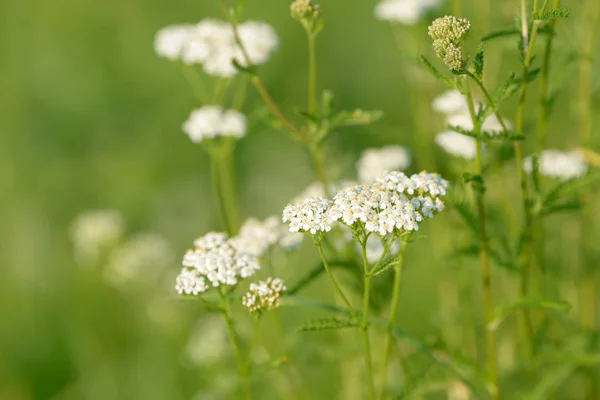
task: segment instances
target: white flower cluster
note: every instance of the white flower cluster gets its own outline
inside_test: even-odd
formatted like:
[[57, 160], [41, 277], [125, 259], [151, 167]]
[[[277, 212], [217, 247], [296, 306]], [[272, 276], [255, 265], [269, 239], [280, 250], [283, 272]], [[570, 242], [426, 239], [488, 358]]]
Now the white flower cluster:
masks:
[[240, 112], [233, 110], [225, 110], [218, 106], [205, 106], [193, 111], [186, 122], [182, 126], [183, 131], [189, 136], [192, 141], [196, 143], [222, 136], [240, 138], [244, 136], [246, 132], [246, 117]]
[[239, 278], [247, 278], [253, 275], [260, 267], [257, 257], [244, 252], [236, 247], [236, 241], [228, 238], [227, 234], [211, 232], [194, 241], [194, 249], [188, 250], [183, 259], [183, 268], [176, 280], [176, 289], [179, 294], [196, 294], [204, 292], [210, 287], [217, 287], [221, 285], [237, 285]]
[[[582, 176], [586, 174], [588, 169], [588, 164], [582, 154], [579, 150], [575, 150], [567, 152], [563, 152], [556, 150], [546, 150], [539, 155], [538, 162], [538, 168], [541, 175], [558, 179], [564, 181], [574, 179]], [[530, 174], [533, 168], [532, 159], [529, 157], [524, 160], [523, 165], [524, 169]]]
[[70, 235], [74, 245], [77, 258], [84, 262], [97, 261], [103, 252], [110, 250], [112, 246], [116, 245], [123, 234], [124, 230], [124, 224], [122, 215], [118, 211], [112, 210], [93, 210], [91, 211], [86, 211], [78, 215], [70, 225]]
[[279, 307], [280, 303], [280, 297], [287, 289], [282, 279], [269, 277], [266, 281], [259, 281], [258, 284], [252, 283], [250, 285], [249, 292], [243, 296], [242, 303], [251, 313], [259, 314], [265, 311], [270, 311]]
[[411, 163], [411, 157], [409, 152], [402, 146], [387, 146], [379, 149], [367, 149], [363, 152], [361, 157], [357, 164], [358, 178], [361, 183], [371, 183], [375, 181], [377, 177], [389, 170], [403, 170], [409, 167]]
[[152, 233], [139, 233], [134, 236], [123, 245], [112, 252], [109, 263], [105, 271], [106, 276], [109, 281], [118, 286], [124, 286], [138, 279], [148, 279], [155, 278], [162, 268], [166, 267], [173, 261], [173, 253], [170, 245], [163, 236]]
[[448, 183], [438, 175], [422, 172], [409, 177], [398, 171], [391, 171], [377, 178], [375, 183], [371, 185], [357, 185], [346, 188], [337, 193], [331, 203], [323, 198], [310, 198], [301, 203], [294, 205], [288, 205], [283, 211], [283, 221], [289, 223], [291, 231], [312, 233], [331, 231], [332, 223], [340, 222], [350, 227], [360, 224], [367, 232], [376, 233], [383, 236], [398, 230], [412, 231], [418, 229], [418, 224], [426, 217], [432, 218], [434, 214], [443, 210], [445, 204], [437, 197], [445, 195]]
[[377, 19], [408, 25], [413, 25], [420, 21], [426, 14], [428, 12], [439, 4], [440, 0], [382, 0], [376, 7], [374, 12]]
[[[169, 26], [158, 31], [155, 38], [155, 50], [158, 55], [174, 61], [180, 60], [186, 64], [201, 64], [206, 74], [228, 78], [238, 73], [231, 60], [236, 60], [240, 65], [248, 66], [241, 50], [236, 41], [233, 29], [228, 22], [214, 19], [206, 19], [195, 25], [179, 25]], [[266, 23], [254, 21], [248, 21], [238, 25], [238, 32], [242, 43], [252, 63], [256, 65], [265, 63], [278, 45], [278, 38], [274, 30]]]
[[284, 223], [288, 223], [291, 232], [302, 232], [309, 233], [314, 235], [318, 232], [327, 232], [331, 230], [331, 226], [335, 221], [332, 215], [329, 211], [330, 204], [328, 200], [322, 197], [311, 197], [299, 203], [290, 204], [284, 208], [282, 219]]
[[434, 39], [433, 46], [437, 56], [452, 70], [460, 70], [464, 65], [465, 61], [463, 57], [462, 45], [469, 33], [471, 28], [471, 24], [469, 20], [462, 18], [457, 18], [453, 16], [445, 16], [434, 20], [428, 29], [429, 36]]

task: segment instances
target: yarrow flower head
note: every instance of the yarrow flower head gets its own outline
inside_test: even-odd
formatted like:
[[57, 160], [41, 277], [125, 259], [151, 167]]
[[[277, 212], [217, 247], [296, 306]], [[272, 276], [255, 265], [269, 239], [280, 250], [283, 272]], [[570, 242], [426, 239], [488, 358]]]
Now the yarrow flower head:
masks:
[[375, 17], [378, 19], [406, 25], [413, 25], [420, 21], [425, 15], [428, 12], [439, 4], [440, 0], [383, 0], [375, 7]]
[[280, 306], [280, 298], [287, 289], [282, 279], [269, 277], [266, 281], [260, 281], [257, 283], [251, 283], [250, 285], [249, 292], [243, 296], [242, 303], [251, 313], [259, 315], [266, 311], [270, 311], [276, 309]]
[[463, 56], [462, 45], [469, 33], [471, 28], [471, 24], [469, 20], [452, 16], [446, 16], [437, 19], [430, 25], [428, 31], [429, 35], [434, 41], [433, 46], [437, 56], [442, 59], [445, 64], [452, 70], [459, 70], [463, 68], [465, 62]]
[[[588, 165], [583, 155], [579, 150], [575, 150], [567, 152], [563, 152], [556, 150], [546, 150], [539, 155], [538, 162], [538, 170], [541, 175], [550, 177], [565, 181], [581, 177], [587, 173]], [[524, 169], [531, 174], [533, 167], [533, 163], [530, 156], [524, 160], [523, 165]]]
[[225, 110], [218, 106], [205, 106], [192, 112], [187, 121], [183, 124], [182, 129], [190, 138], [193, 142], [197, 143], [218, 137], [227, 137], [240, 138], [246, 135], [246, 117], [237, 111], [233, 110]]
[[83, 262], [97, 261], [103, 252], [107, 251], [117, 244], [124, 232], [124, 224], [122, 215], [117, 210], [93, 210], [80, 213], [71, 224], [70, 229], [70, 235], [74, 245], [77, 258]]
[[[232, 61], [236, 60], [240, 65], [248, 66], [243, 53], [236, 40], [233, 29], [228, 22], [214, 19], [206, 19], [195, 25], [178, 25], [165, 27], [157, 33], [155, 41], [155, 50], [157, 54], [173, 61], [181, 61], [186, 64], [201, 64], [206, 74], [228, 78], [233, 76], [238, 72]], [[250, 60], [255, 65], [265, 63], [273, 52], [278, 46], [279, 40], [274, 30], [266, 23], [254, 21], [246, 21], [238, 25], [238, 34]]]
[[368, 149], [363, 152], [361, 157], [357, 164], [358, 174], [359, 181], [363, 183], [371, 183], [375, 181], [378, 176], [389, 170], [402, 170], [408, 168], [411, 162], [411, 157], [409, 152], [404, 148], [400, 146], [388, 146], [378, 149]]
[[430, 174], [423, 172], [409, 177], [398, 171], [391, 171], [377, 178], [376, 182], [371, 185], [358, 185], [344, 189], [336, 194], [330, 212], [333, 218], [354, 229], [360, 226], [367, 232], [384, 236], [391, 233], [415, 231], [419, 229], [419, 223], [424, 220], [424, 216], [429, 218], [444, 208], [444, 203], [437, 197], [445, 195], [448, 183], [436, 174]]
[[319, 13], [319, 7], [313, 4], [311, 0], [296, 0], [290, 5], [290, 10], [291, 16], [295, 19], [301, 20], [309, 18], [314, 18], [318, 17]]
[[194, 248], [186, 252], [182, 262], [183, 268], [176, 280], [176, 290], [181, 294], [191, 294], [196, 295], [205, 291], [211, 287], [217, 287], [221, 285], [236, 285], [240, 278], [247, 278], [253, 275], [260, 267], [257, 257], [247, 253], [237, 247], [236, 241], [228, 238], [227, 234], [212, 232], [194, 241]]
[[333, 223], [335, 220], [329, 211], [330, 204], [327, 199], [320, 197], [311, 197], [299, 203], [289, 205], [284, 208], [282, 221], [289, 224], [289, 228], [291, 232], [300, 232], [309, 233], [313, 235], [330, 231]]

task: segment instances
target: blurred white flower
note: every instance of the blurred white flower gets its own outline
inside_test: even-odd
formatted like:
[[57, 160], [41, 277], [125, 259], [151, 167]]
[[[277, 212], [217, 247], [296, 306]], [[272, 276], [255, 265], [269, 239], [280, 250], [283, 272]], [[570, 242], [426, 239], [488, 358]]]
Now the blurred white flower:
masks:
[[274, 216], [261, 221], [255, 218], [250, 218], [246, 220], [240, 229], [238, 235], [231, 240], [235, 245], [238, 250], [258, 257], [262, 256], [267, 250], [277, 243], [280, 238], [280, 233], [281, 221], [278, 217]]
[[159, 272], [172, 263], [174, 256], [170, 245], [165, 238], [160, 235], [153, 233], [138, 233], [121, 246], [114, 250], [111, 254], [109, 262], [104, 272], [108, 280], [112, 283], [118, 286], [124, 286], [131, 283], [136, 280], [152, 279], [157, 277]]
[[468, 104], [466, 100], [464, 95], [457, 90], [453, 89], [445, 92], [439, 96], [435, 98], [432, 104], [432, 107], [435, 112], [451, 115], [457, 114], [468, 113]]
[[[580, 150], [575, 150], [567, 152], [563, 152], [556, 150], [545, 150], [539, 155], [538, 162], [538, 168], [541, 175], [558, 179], [564, 181], [577, 178], [586, 174], [588, 169], [588, 165]], [[533, 167], [531, 157], [527, 157], [523, 162], [523, 166], [527, 173], [531, 173]]]
[[374, 12], [377, 19], [408, 25], [413, 25], [420, 21], [429, 11], [437, 6], [441, 2], [438, 0], [382, 0], [376, 7]]
[[122, 214], [115, 210], [93, 210], [83, 212], [74, 219], [70, 226], [70, 235], [75, 248], [76, 257], [82, 262], [91, 262], [98, 261], [103, 252], [109, 251], [112, 247], [116, 245], [123, 234], [124, 230], [124, 224]]
[[409, 152], [402, 146], [387, 146], [379, 149], [367, 149], [363, 152], [361, 157], [357, 164], [358, 174], [358, 178], [361, 183], [373, 183], [377, 177], [389, 170], [405, 170], [411, 163], [411, 157]]
[[474, 138], [452, 131], [446, 131], [439, 134], [435, 137], [435, 141], [443, 150], [452, 155], [466, 159], [471, 160], [476, 157], [476, 141]]
[[328, 200], [322, 197], [311, 197], [299, 203], [289, 205], [284, 208], [282, 221], [289, 224], [289, 228], [290, 232], [300, 232], [309, 233], [314, 235], [318, 232], [327, 232], [331, 230], [332, 223], [335, 222], [328, 210], [330, 205]]
[[190, 33], [193, 27], [192, 25], [171, 25], [173, 26], [168, 26], [158, 31], [155, 36], [154, 45], [155, 51], [159, 56], [164, 57], [172, 61], [178, 60], [182, 55], [183, 50], [188, 41]]
[[251, 282], [248, 293], [243, 296], [242, 303], [251, 313], [258, 314], [278, 308], [280, 304], [279, 300], [281, 296], [287, 289], [282, 279], [269, 277], [266, 281], [260, 281], [256, 284]]
[[[205, 19], [196, 25], [187, 28], [187, 36], [182, 39], [183, 43], [178, 53], [172, 52], [173, 56], [171, 59], [179, 59], [186, 64], [197, 64], [202, 65], [205, 73], [224, 78], [230, 78], [236, 74], [237, 70], [233, 64], [233, 59], [243, 66], [247, 66], [242, 50], [238, 45], [231, 24], [225, 21], [213, 19]], [[278, 38], [272, 27], [265, 23], [256, 21], [248, 21], [238, 24], [238, 35], [253, 65], [257, 65], [265, 63], [273, 52], [278, 46], [279, 42]]]
[[244, 252], [243, 249], [238, 249], [235, 241], [228, 238], [227, 234], [212, 232], [194, 241], [194, 249], [187, 251], [182, 262], [183, 268], [176, 280], [176, 289], [179, 294], [191, 294], [196, 295], [205, 291], [212, 287], [223, 285], [236, 285], [240, 278], [247, 278], [253, 275], [260, 267], [257, 257]]
[[219, 136], [225, 136], [229, 137], [240, 138], [244, 136], [246, 132], [246, 117], [237, 111], [233, 110], [225, 110], [218, 106], [205, 106], [192, 112], [187, 121], [183, 124], [182, 129], [190, 138], [193, 142], [198, 143], [204, 140], [212, 139]]
[[201, 319], [196, 325], [192, 331], [191, 335], [185, 349], [186, 357], [193, 363], [198, 366], [209, 366], [221, 360], [229, 351], [227, 335], [223, 333], [227, 330], [223, 319], [216, 316], [209, 316]]

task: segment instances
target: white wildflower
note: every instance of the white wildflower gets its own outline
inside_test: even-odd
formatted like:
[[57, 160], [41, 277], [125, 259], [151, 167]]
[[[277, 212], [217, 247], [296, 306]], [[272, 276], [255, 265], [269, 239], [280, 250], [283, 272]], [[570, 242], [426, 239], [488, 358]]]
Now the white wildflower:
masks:
[[441, 2], [438, 0], [382, 0], [376, 7], [374, 12], [377, 19], [408, 25], [413, 25], [422, 20], [426, 13], [437, 6]]
[[154, 44], [155, 51], [159, 56], [164, 57], [172, 61], [178, 60], [182, 55], [182, 53], [189, 39], [190, 33], [193, 28], [191, 25], [172, 25], [161, 29], [156, 34]]
[[194, 241], [194, 249], [188, 250], [183, 259], [183, 268], [176, 280], [176, 290], [181, 294], [197, 294], [206, 291], [210, 286], [215, 287], [222, 285], [236, 285], [240, 278], [247, 278], [253, 275], [260, 267], [257, 257], [247, 253], [237, 247], [236, 241], [228, 238], [225, 234], [212, 232]]
[[432, 107], [435, 112], [441, 113], [449, 115], [468, 113], [468, 104], [464, 95], [458, 90], [454, 89], [445, 92], [439, 96], [435, 98], [432, 104]]
[[118, 211], [112, 210], [95, 210], [84, 212], [78, 215], [71, 224], [70, 229], [70, 234], [74, 245], [77, 258], [84, 262], [97, 261], [100, 256], [117, 244], [124, 231], [124, 224], [122, 216]]
[[361, 157], [357, 164], [359, 182], [364, 183], [372, 183], [380, 175], [389, 170], [402, 170], [408, 168], [411, 162], [411, 157], [409, 152], [404, 148], [400, 146], [388, 146], [378, 149], [367, 149], [363, 152]]
[[112, 252], [109, 263], [105, 271], [107, 277], [114, 285], [123, 286], [132, 282], [137, 279], [148, 279], [155, 278], [160, 271], [172, 262], [173, 258], [171, 247], [164, 237], [160, 235], [152, 233], [141, 233], [134, 236], [123, 245]]
[[477, 143], [474, 138], [452, 131], [446, 131], [439, 134], [435, 137], [435, 141], [443, 150], [452, 155], [466, 159], [471, 160], [476, 157], [476, 149]]
[[279, 307], [280, 303], [280, 297], [287, 289], [282, 279], [269, 277], [266, 281], [260, 281], [257, 283], [251, 283], [250, 285], [249, 292], [243, 296], [242, 303], [251, 313], [259, 314], [265, 311], [270, 311]]
[[196, 143], [222, 136], [240, 138], [244, 136], [246, 132], [246, 117], [242, 114], [234, 110], [225, 110], [218, 106], [205, 106], [193, 111], [188, 119], [183, 125], [182, 130], [189, 136], [192, 141]]
[[411, 196], [427, 194], [433, 197], [442, 196], [446, 194], [449, 183], [437, 174], [423, 171], [417, 174], [413, 174], [410, 178], [400, 171], [390, 171], [377, 178], [377, 183], [379, 187], [389, 190], [395, 191], [401, 194], [407, 194]]
[[[212, 19], [205, 19], [189, 30], [188, 39], [182, 51], [181, 58], [185, 64], [201, 64], [207, 74], [231, 79], [238, 71], [233, 64], [234, 59], [241, 65], [248, 66], [241, 48], [236, 41], [233, 29], [228, 22]], [[248, 21], [238, 24], [238, 33], [241, 41], [252, 64], [257, 65], [265, 63], [273, 52], [278, 46], [278, 38], [272, 27], [265, 23], [254, 21]]]
[[257, 257], [261, 256], [270, 248], [280, 240], [280, 228], [282, 224], [278, 217], [273, 216], [262, 221], [255, 218], [250, 218], [246, 220], [240, 229], [238, 235], [231, 240], [235, 242], [237, 249]]
[[290, 232], [300, 232], [309, 233], [314, 235], [318, 232], [327, 232], [331, 230], [331, 226], [334, 221], [329, 210], [330, 204], [327, 199], [320, 197], [311, 197], [299, 203], [289, 205], [284, 208], [282, 221], [289, 224], [289, 228]]
[[[586, 174], [588, 169], [588, 165], [583, 155], [579, 150], [575, 150], [567, 152], [563, 152], [556, 150], [545, 150], [539, 155], [538, 162], [538, 168], [541, 175], [558, 179], [564, 181], [574, 179], [582, 176]], [[523, 167], [528, 173], [532, 173], [532, 159], [529, 157], [523, 161]]]

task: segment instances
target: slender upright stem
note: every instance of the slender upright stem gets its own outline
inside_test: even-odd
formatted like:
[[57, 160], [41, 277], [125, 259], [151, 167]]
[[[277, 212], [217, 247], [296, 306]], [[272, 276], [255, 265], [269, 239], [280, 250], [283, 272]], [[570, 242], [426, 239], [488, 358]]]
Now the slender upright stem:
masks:
[[188, 82], [197, 99], [200, 104], [205, 104], [208, 100], [208, 96], [206, 87], [201, 77], [198, 72], [193, 66], [181, 63], [181, 69], [184, 76]]
[[346, 307], [352, 318], [356, 321], [359, 321], [356, 313], [350, 302], [343, 292], [337, 281], [332, 273], [325, 255], [322, 248], [320, 241], [315, 240], [316, 245], [324, 267], [328, 275], [334, 286], [337, 293], [344, 303]]
[[[486, 324], [485, 331], [488, 367], [488, 371], [491, 381], [498, 389], [493, 399], [500, 399], [498, 383], [498, 365], [497, 360], [495, 331], [488, 327], [494, 316], [491, 269], [490, 264], [485, 207], [484, 206], [484, 190], [478, 190], [476, 194], [476, 199], [479, 223], [479, 230], [481, 245], [481, 258], [482, 274], [484, 297], [484, 308]], [[479, 134], [481, 129], [481, 125], [477, 118], [474, 103], [468, 83], [465, 78], [464, 83], [469, 109], [474, 128], [474, 133]], [[482, 150], [482, 144], [480, 140], [477, 140], [476, 151], [476, 174], [483, 175]]]
[[391, 348], [393, 343], [391, 330], [395, 321], [399, 299], [401, 282], [402, 270], [404, 258], [404, 254], [407, 243], [404, 239], [401, 243], [401, 248], [397, 258], [397, 262], [394, 268], [394, 274], [393, 291], [388, 319], [388, 326], [386, 331], [384, 349], [381, 373], [381, 382], [382, 398], [386, 399], [385, 392], [387, 385], [389, 360], [391, 352]]
[[235, 178], [233, 150], [233, 144], [231, 147], [227, 147], [219, 159], [220, 165], [221, 182], [225, 211], [229, 224], [230, 235], [236, 234], [240, 227], [240, 219], [239, 202], [236, 185]]
[[368, 385], [369, 395], [372, 400], [376, 399], [376, 393], [373, 372], [373, 364], [371, 352], [369, 333], [368, 314], [369, 314], [370, 302], [371, 282], [372, 276], [368, 273], [370, 272], [366, 249], [366, 238], [361, 244], [364, 269], [364, 284], [363, 305], [361, 327], [363, 335], [365, 354], [365, 363]]
[[229, 234], [233, 234], [233, 229], [226, 209], [225, 196], [222, 190], [221, 179], [222, 181], [221, 167], [221, 163], [219, 159], [220, 155], [214, 150], [210, 152], [211, 168], [210, 166], [212, 190], [215, 200], [215, 207], [218, 211], [224, 228]]
[[242, 383], [243, 396], [247, 400], [251, 399], [252, 397], [248, 376], [248, 365], [245, 360], [243, 353], [234, 328], [230, 304], [228, 296], [225, 290], [220, 287], [220, 291], [223, 305], [223, 315], [226, 322], [229, 338], [235, 352], [238, 370]]
[[308, 75], [308, 110], [311, 115], [315, 115], [317, 112], [317, 74], [316, 55], [315, 42], [316, 37], [311, 31], [307, 30], [308, 44], [308, 56], [309, 60]]
[[323, 186], [324, 192], [327, 198], [331, 198], [331, 189], [325, 168], [324, 163], [323, 154], [323, 150], [320, 144], [316, 144], [310, 147], [310, 151], [313, 161], [316, 173], [319, 179]]

